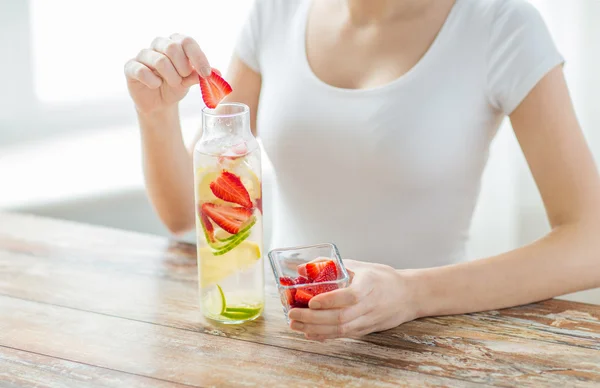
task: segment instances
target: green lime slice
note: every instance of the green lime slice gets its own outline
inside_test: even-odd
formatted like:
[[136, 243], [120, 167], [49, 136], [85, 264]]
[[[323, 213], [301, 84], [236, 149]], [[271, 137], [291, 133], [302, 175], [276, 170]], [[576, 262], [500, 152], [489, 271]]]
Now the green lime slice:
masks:
[[261, 312], [262, 308], [261, 306], [257, 307], [230, 307], [225, 309], [221, 316], [231, 319], [236, 320], [242, 320], [252, 318]]
[[205, 300], [204, 306], [209, 314], [213, 316], [218, 316], [223, 314], [226, 310], [226, 301], [225, 296], [221, 287], [217, 283], [216, 290], [212, 291]]
[[232, 250], [242, 243], [242, 242], [250, 236], [251, 232], [252, 231], [247, 231], [246, 233], [242, 234], [238, 234], [236, 239], [232, 240], [218, 250], [214, 252], [213, 253], [214, 256], [219, 256], [224, 254]]
[[218, 256], [230, 251], [238, 245], [247, 238], [250, 234], [250, 230], [256, 222], [256, 217], [252, 217], [247, 225], [241, 230], [236, 234], [222, 240], [217, 239], [217, 242], [211, 242], [209, 236], [208, 232], [203, 224], [200, 222], [206, 240], [208, 244], [211, 248], [215, 250], [214, 255]]
[[253, 216], [245, 227], [240, 230], [237, 234], [224, 238], [219, 238], [217, 235], [216, 238], [217, 240], [223, 243], [225, 243], [233, 240], [249, 231], [252, 226], [256, 223], [256, 217]]

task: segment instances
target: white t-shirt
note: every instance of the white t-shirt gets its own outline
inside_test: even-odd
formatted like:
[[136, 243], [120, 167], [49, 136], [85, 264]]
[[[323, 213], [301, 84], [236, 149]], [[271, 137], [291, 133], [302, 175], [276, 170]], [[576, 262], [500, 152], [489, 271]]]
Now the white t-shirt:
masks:
[[257, 0], [235, 49], [239, 57], [262, 76], [257, 128], [265, 149], [274, 166], [278, 187], [276, 198], [272, 205], [273, 227], [272, 246], [281, 247], [330, 242], [337, 244], [343, 258], [383, 263], [398, 268], [430, 267], [458, 262], [464, 259], [464, 249], [490, 144], [503, 118], [512, 112], [546, 73], [564, 61], [536, 9], [524, 0], [457, 0], [435, 41], [425, 55], [409, 72], [384, 86], [357, 90], [337, 88], [323, 82], [314, 75], [306, 59], [305, 30], [310, 0]]

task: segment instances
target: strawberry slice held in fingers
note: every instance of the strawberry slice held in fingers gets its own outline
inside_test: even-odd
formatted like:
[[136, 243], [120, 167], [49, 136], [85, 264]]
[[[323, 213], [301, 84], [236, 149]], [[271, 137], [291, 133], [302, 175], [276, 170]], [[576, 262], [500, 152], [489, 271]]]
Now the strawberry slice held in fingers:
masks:
[[237, 234], [249, 221], [252, 216], [252, 210], [247, 208], [216, 205], [209, 203], [204, 203], [202, 206], [202, 212], [212, 219], [217, 225], [226, 231], [231, 234]]
[[246, 208], [252, 208], [253, 205], [247, 190], [238, 176], [228, 171], [223, 171], [217, 179], [210, 183], [210, 189], [216, 197], [228, 202], [234, 203], [242, 206]]
[[233, 91], [231, 87], [214, 68], [209, 77], [203, 77], [199, 76], [199, 82], [203, 100], [205, 104], [208, 108], [213, 109], [228, 95]]

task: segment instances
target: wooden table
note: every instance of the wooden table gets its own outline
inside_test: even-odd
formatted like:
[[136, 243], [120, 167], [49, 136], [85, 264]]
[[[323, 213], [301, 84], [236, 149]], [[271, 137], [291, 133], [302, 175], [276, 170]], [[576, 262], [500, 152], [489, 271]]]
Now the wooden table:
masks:
[[157, 237], [23, 215], [1, 214], [0, 219], [0, 387], [84, 387], [89, 386], [128, 387], [230, 386], [235, 387], [291, 387], [502, 386], [600, 386], [600, 306], [554, 300], [516, 308], [476, 314], [418, 320], [386, 332], [370, 335], [360, 340], [338, 340], [321, 343], [308, 341], [288, 329], [270, 275], [265, 318], [240, 326], [212, 325], [202, 318], [197, 305], [197, 278], [194, 246], [171, 242]]

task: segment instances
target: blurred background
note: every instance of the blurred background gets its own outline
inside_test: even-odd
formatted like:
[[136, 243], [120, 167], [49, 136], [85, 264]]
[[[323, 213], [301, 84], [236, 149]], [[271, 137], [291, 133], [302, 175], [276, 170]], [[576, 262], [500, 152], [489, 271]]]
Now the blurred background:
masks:
[[[128, 97], [123, 72], [123, 64], [157, 36], [167, 36], [175, 32], [191, 35], [199, 41], [214, 66], [225, 73], [237, 34], [252, 4], [252, 0], [171, 0], [166, 8], [164, 2], [145, 0], [114, 0], [92, 1], [66, 0], [0, 0], [0, 73], [4, 82], [0, 92], [0, 210], [17, 211], [166, 236], [168, 232], [160, 223], [144, 193], [139, 137], [133, 107]], [[484, 178], [481, 196], [473, 221], [468, 258], [479, 258], [511, 249], [539, 238], [549, 230], [541, 200], [508, 122], [506, 121], [494, 142]], [[596, 160], [600, 160], [600, 13], [600, 0], [530, 0], [543, 15], [567, 63], [565, 69], [577, 113]], [[202, 101], [196, 86], [182, 103], [184, 136], [189, 142], [199, 126]], [[269, 214], [269, 197], [274, 198], [276, 186], [267, 158], [264, 173], [265, 214]], [[570, 299], [600, 303], [600, 289], [566, 296]], [[266, 218], [266, 236], [274, 225]]]

